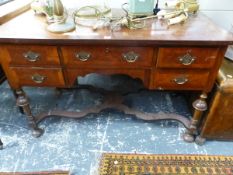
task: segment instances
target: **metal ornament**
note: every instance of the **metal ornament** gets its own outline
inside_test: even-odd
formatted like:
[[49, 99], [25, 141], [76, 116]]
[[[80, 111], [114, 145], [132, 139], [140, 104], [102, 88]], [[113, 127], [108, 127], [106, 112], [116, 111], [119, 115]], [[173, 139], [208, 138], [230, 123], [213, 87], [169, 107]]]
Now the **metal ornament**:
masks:
[[62, 33], [71, 31], [75, 29], [75, 25], [73, 20], [68, 20], [67, 18], [68, 16], [65, 9], [64, 8], [62, 2], [59, 0], [54, 0], [53, 3], [53, 9], [54, 23], [50, 24], [47, 28], [48, 31], [55, 33]]
[[184, 22], [188, 19], [189, 15], [197, 12], [199, 8], [199, 4], [198, 4], [197, 0], [177, 0], [173, 1], [169, 1], [165, 2], [165, 10], [162, 10], [157, 13], [159, 19], [163, 19], [167, 20], [167, 24], [170, 25], [171, 25]]
[[23, 56], [25, 59], [31, 62], [35, 62], [39, 60], [40, 58], [40, 54], [32, 51], [29, 51], [25, 53], [24, 52]]
[[86, 61], [90, 59], [91, 57], [91, 53], [86, 52], [82, 51], [77, 53], [76, 53], [75, 57], [81, 61], [85, 62]]

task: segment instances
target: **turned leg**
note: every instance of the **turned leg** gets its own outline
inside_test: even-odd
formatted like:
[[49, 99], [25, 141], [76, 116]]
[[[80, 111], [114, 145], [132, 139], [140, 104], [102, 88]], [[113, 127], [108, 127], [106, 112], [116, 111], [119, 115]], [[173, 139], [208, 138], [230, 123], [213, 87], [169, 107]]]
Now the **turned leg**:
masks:
[[0, 138], [0, 150], [3, 149], [3, 144]]
[[39, 128], [38, 127], [34, 118], [31, 112], [30, 105], [29, 107], [29, 102], [24, 92], [21, 89], [16, 91], [17, 99], [17, 106], [22, 107], [24, 114], [27, 116], [28, 120], [29, 126], [32, 130], [32, 134], [34, 137], [38, 137], [42, 135], [43, 134], [43, 130]]
[[[18, 105], [18, 109], [21, 114], [24, 114], [23, 108], [19, 106]], [[17, 100], [17, 97], [16, 90], [12, 89], [13, 94], [16, 100]]]
[[197, 125], [198, 125], [203, 113], [203, 112], [207, 110], [207, 102], [206, 104], [207, 95], [208, 94], [205, 93], [201, 94], [199, 99], [195, 100], [192, 105], [194, 109], [194, 113], [189, 127], [186, 131], [183, 137], [186, 142], [194, 142], [195, 139], [194, 136], [197, 135]]

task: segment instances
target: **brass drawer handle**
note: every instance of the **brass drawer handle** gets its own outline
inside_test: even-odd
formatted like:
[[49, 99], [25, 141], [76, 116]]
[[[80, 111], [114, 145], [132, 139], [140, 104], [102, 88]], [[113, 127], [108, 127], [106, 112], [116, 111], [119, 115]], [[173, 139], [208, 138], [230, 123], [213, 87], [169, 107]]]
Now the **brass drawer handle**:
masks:
[[39, 60], [40, 59], [40, 55], [41, 54], [37, 53], [31, 51], [27, 51], [29, 52], [23, 53], [24, 58], [31, 62], [35, 62]]
[[173, 80], [176, 84], [181, 85], [182, 85], [188, 82], [190, 80], [186, 77], [176, 77], [178, 78], [174, 78]]
[[91, 58], [91, 54], [87, 52], [79, 52], [77, 53], [76, 53], [75, 57], [79, 59], [79, 60], [84, 62], [85, 61], [86, 61]]
[[122, 54], [123, 60], [124, 58], [127, 62], [132, 63], [136, 61], [139, 57], [140, 55], [132, 51], [131, 52], [125, 53]]
[[196, 59], [197, 58], [193, 56], [189, 53], [186, 53], [186, 54], [180, 57], [179, 58], [180, 63], [186, 66], [191, 65]]
[[31, 75], [33, 76], [31, 77], [34, 82], [38, 84], [40, 84], [44, 82], [46, 78], [46, 76], [44, 76], [37, 74], [33, 74], [35, 75]]

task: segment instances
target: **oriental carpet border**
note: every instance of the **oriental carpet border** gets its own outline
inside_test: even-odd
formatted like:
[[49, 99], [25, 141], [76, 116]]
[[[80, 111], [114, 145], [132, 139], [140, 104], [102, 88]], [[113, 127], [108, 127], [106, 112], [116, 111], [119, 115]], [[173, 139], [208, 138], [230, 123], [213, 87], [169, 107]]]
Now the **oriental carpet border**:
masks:
[[163, 154], [159, 155], [151, 154], [153, 155], [145, 154], [122, 154], [106, 153], [102, 155], [99, 171], [99, 175], [184, 175], [188, 174], [199, 175], [233, 175], [233, 156], [216, 156], [194, 155], [171, 155]]

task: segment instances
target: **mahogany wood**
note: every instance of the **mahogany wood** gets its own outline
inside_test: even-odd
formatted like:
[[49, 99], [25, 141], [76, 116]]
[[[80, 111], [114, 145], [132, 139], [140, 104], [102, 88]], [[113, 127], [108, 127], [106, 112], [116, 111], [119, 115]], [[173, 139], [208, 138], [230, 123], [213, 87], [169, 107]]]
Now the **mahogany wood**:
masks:
[[[15, 79], [13, 80], [16, 81], [18, 85], [18, 89], [19, 88], [22, 86], [37, 86], [42, 87], [46, 86], [59, 87], [64, 87], [65, 85], [65, 83], [63, 75], [62, 70], [58, 68], [52, 68], [48, 69], [40, 68], [36, 68], [18, 67], [10, 67], [10, 69], [14, 75]], [[42, 78], [42, 80], [36, 80], [36, 76], [38, 76]]]
[[[87, 67], [100, 67], [102, 68], [106, 66], [107, 68], [110, 67], [119, 67], [138, 68], [151, 67], [153, 58], [154, 49], [151, 47], [152, 48], [146, 47], [112, 47], [104, 46], [106, 47], [95, 45], [91, 47], [89, 46], [71, 46], [63, 47], [61, 48], [64, 60], [64, 64], [68, 67], [70, 68]], [[133, 62], [129, 62], [125, 59], [123, 58], [123, 54], [130, 53], [128, 52], [132, 52], [138, 55], [138, 59], [137, 60]], [[88, 60], [84, 61], [83, 61], [76, 57], [77, 53], [85, 52], [90, 54], [90, 58]]]
[[[40, 16], [36, 16], [33, 11], [27, 11], [6, 23], [1, 25], [0, 32], [1, 43], [10, 43], [21, 44], [25, 43], [30, 44], [53, 45], [51, 44], [57, 45], [59, 44], [64, 45], [68, 45], [89, 44], [123, 46], [140, 46], [171, 45], [175, 46], [179, 45], [188, 46], [201, 46], [199, 47], [208, 46], [222, 46], [232, 44], [232, 34], [218, 27], [206, 16], [200, 13], [190, 16], [188, 21], [182, 24], [174, 25], [168, 28], [165, 23], [159, 20], [148, 20], [146, 23], [146, 28], [139, 30], [129, 30], [125, 28], [119, 31], [112, 32], [106, 28], [101, 30], [95, 31], [89, 28], [78, 25], [75, 31], [64, 34], [57, 34], [51, 33], [46, 30], [47, 25], [45, 17]], [[122, 13], [118, 10], [113, 12], [117, 14]]]
[[[204, 69], [213, 67], [219, 51], [219, 48], [215, 47], [211, 48], [211, 47], [204, 48], [198, 47], [164, 47], [159, 49], [157, 65], [157, 67], [162, 68], [204, 68]], [[193, 57], [194, 61], [188, 65], [186, 65], [182, 64], [181, 60], [179, 60], [187, 54], [191, 54], [189, 55]]]
[[[209, 76], [209, 71], [201, 70], [196, 70], [190, 69], [192, 70], [184, 69], [158, 69], [154, 71], [154, 79], [153, 77], [154, 83], [154, 87], [157, 89], [161, 89], [180, 90], [203, 90], [205, 87], [207, 83]], [[179, 84], [178, 80], [182, 82]]]
[[[188, 21], [182, 24], [174, 25], [168, 28], [164, 22], [156, 19], [147, 20], [145, 28], [138, 30], [131, 30], [124, 28], [118, 31], [112, 31], [106, 28], [95, 31], [87, 27], [81, 26], [77, 26], [75, 31], [62, 34], [57, 34], [51, 33], [46, 30], [47, 24], [45, 18], [34, 15], [32, 11], [28, 11], [0, 26], [0, 60], [9, 83], [12, 89], [23, 94], [21, 88], [25, 86], [39, 86], [62, 87], [69, 88], [73, 86], [77, 76], [84, 76], [90, 73], [113, 74], [125, 74], [135, 78], [140, 78], [146, 87], [152, 89], [177, 90], [190, 90], [199, 91], [203, 94], [209, 93], [212, 88], [219, 68], [228, 45], [233, 44], [233, 35], [218, 27], [210, 20], [205, 16], [199, 13], [191, 16]], [[194, 105], [195, 111], [193, 119], [184, 138], [188, 141], [193, 141], [201, 115], [202, 111]], [[31, 114], [28, 104], [19, 103], [27, 112], [30, 121], [34, 121]], [[25, 102], [25, 95], [16, 96], [17, 101]], [[39, 131], [34, 122], [32, 129], [35, 130], [34, 135], [40, 135]], [[205, 101], [202, 97], [196, 101], [198, 104]], [[112, 13], [119, 14], [119, 10]], [[186, 121], [179, 120], [186, 125]], [[128, 109], [123, 108], [126, 113]], [[169, 117], [162, 117], [166, 119]]]
[[137, 118], [148, 121], [161, 120], [165, 120], [163, 119], [170, 120], [175, 120], [181, 122], [184, 126], [184, 127], [188, 129], [190, 125], [190, 123], [189, 119], [177, 114], [167, 113], [157, 113], [159, 114], [151, 113], [146, 113], [132, 109], [122, 103], [123, 98], [111, 94], [106, 97], [106, 101], [102, 104], [101, 105], [78, 112], [56, 110], [54, 110], [47, 112], [39, 114], [41, 115], [36, 116], [36, 122], [38, 123], [48, 117], [53, 116], [67, 117], [74, 118], [79, 119], [77, 118], [82, 118], [89, 114], [97, 114], [101, 112], [102, 110], [107, 109], [116, 109], [123, 112], [128, 115], [133, 115]]
[[[60, 62], [59, 57], [57, 51], [57, 47], [55, 46], [50, 46], [30, 45], [21, 45], [16, 47], [15, 45], [7, 45], [6, 48], [9, 54], [9, 64], [15, 66], [23, 66], [21, 65], [30, 66], [51, 66], [53, 67], [60, 66]], [[35, 60], [31, 60], [30, 62], [30, 58], [27, 58], [26, 56], [29, 52], [33, 52], [34, 54], [38, 54], [38, 58]]]

